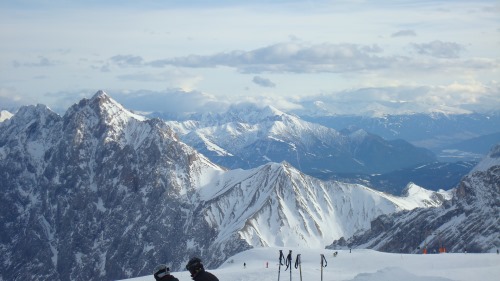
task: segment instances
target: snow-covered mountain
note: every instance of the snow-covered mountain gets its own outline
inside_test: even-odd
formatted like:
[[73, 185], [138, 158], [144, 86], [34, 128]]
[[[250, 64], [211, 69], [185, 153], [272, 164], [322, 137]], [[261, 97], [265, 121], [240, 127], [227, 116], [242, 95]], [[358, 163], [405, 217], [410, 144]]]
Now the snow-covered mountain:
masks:
[[387, 141], [382, 138], [362, 130], [347, 130], [339, 131], [320, 125], [304, 121], [297, 117], [280, 111], [270, 106], [260, 107], [249, 104], [233, 106], [227, 113], [219, 114], [209, 114], [193, 116], [191, 120], [181, 122], [177, 121], [166, 122], [177, 131], [183, 141], [193, 147], [216, 163], [229, 168], [253, 168], [271, 161], [276, 162], [285, 161], [304, 172], [322, 178], [327, 178], [329, 174], [350, 173], [382, 173], [433, 161], [435, 157], [432, 152], [422, 148], [418, 148], [402, 140]]
[[[422, 207], [438, 206], [451, 196], [446, 191], [437, 192], [427, 191], [415, 185], [411, 186], [405, 197], [398, 197], [379, 192], [360, 185], [348, 184], [331, 181], [325, 182], [303, 174], [286, 163], [271, 163], [254, 169], [229, 171], [216, 178], [210, 191], [201, 192], [201, 199], [204, 203], [205, 219], [220, 230], [212, 247], [218, 248], [224, 251], [230, 241], [229, 237], [236, 235], [250, 246], [255, 247], [282, 246], [290, 245], [311, 248], [322, 248], [332, 241], [332, 237], [352, 236], [356, 231], [368, 228], [371, 220], [380, 215]], [[222, 251], [218, 256], [222, 261], [228, 256]]]
[[395, 197], [358, 185], [321, 181], [303, 174], [287, 163], [269, 163], [250, 170], [226, 170], [214, 164], [194, 149], [180, 141], [172, 129], [159, 119], [149, 119], [133, 114], [101, 91], [89, 99], [85, 99], [69, 108], [63, 117], [42, 105], [22, 107], [12, 118], [0, 123], [0, 191], [0, 280], [23, 280], [28, 279], [51, 280], [107, 280], [149, 274], [152, 267], [160, 262], [169, 262], [174, 269], [180, 269], [192, 255], [202, 256], [210, 267], [219, 265], [228, 257], [252, 247], [267, 246], [288, 246], [321, 247], [342, 236], [347, 237], [367, 227], [379, 215], [418, 207], [439, 206], [448, 195], [431, 192], [408, 192], [408, 197]]
[[371, 222], [371, 228], [365, 232], [359, 233], [347, 240], [343, 239], [337, 240], [327, 248], [350, 247], [369, 248], [392, 252], [402, 251], [407, 252], [417, 252], [427, 247], [430, 251], [437, 251], [439, 247], [444, 247], [449, 251], [488, 252], [497, 250], [500, 246], [500, 143], [490, 151], [487, 157], [474, 168], [460, 183], [454, 191], [453, 199], [436, 208], [419, 209], [381, 216]]
[[[1, 280], [37, 279], [42, 280], [105, 280], [128, 276], [159, 260], [172, 259], [173, 253], [193, 254], [186, 250], [188, 242], [200, 236], [194, 231], [185, 231], [186, 223], [178, 218], [189, 216], [192, 205], [185, 205], [196, 198], [197, 188], [202, 185], [207, 174], [222, 170], [193, 149], [178, 141], [173, 131], [159, 120], [148, 120], [130, 113], [103, 93], [99, 91], [91, 100], [84, 100], [70, 108], [63, 118], [42, 105], [22, 107], [12, 118], [0, 124], [0, 245], [2, 260], [0, 264]], [[213, 229], [206, 223], [200, 222], [196, 227], [199, 232], [208, 233]], [[197, 238], [205, 249], [211, 242], [207, 235], [206, 246], [203, 239]]]

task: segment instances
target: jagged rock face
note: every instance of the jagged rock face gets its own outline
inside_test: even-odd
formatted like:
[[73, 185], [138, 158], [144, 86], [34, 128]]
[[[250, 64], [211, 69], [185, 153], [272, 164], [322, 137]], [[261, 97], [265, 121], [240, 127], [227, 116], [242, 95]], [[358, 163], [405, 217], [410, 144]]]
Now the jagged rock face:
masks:
[[[149, 274], [152, 264], [172, 261], [172, 267], [180, 268], [190, 255], [199, 254], [199, 249], [207, 248], [213, 238], [214, 230], [201, 218], [193, 216], [191, 208], [185, 206], [186, 202], [198, 200], [191, 195], [203, 170], [221, 170], [194, 151], [178, 141], [173, 132], [159, 120], [146, 120], [142, 122], [130, 116], [118, 105], [110, 101], [107, 95], [100, 93], [90, 100], [83, 100], [68, 110], [63, 118], [43, 106], [22, 108], [14, 117], [3, 123], [0, 129], [0, 214], [0, 241], [4, 261], [0, 266], [4, 280], [30, 280], [34, 275], [40, 280], [105, 280], [129, 277], [133, 274]], [[191, 240], [200, 248], [189, 249], [186, 244]]]
[[[464, 178], [456, 189], [454, 198], [437, 208], [415, 209], [411, 211], [381, 216], [371, 222], [371, 229], [356, 235], [347, 240], [343, 239], [337, 240], [326, 248], [351, 247], [363, 247], [392, 252], [420, 252], [424, 248], [428, 248], [432, 252], [437, 251], [440, 246], [444, 246], [449, 252], [460, 252], [466, 250], [470, 252], [487, 252], [496, 250], [500, 245], [500, 219], [498, 215], [500, 211], [500, 167], [498, 160], [498, 145], [486, 159], [489, 165], [482, 163], [477, 165], [485, 168], [477, 170]], [[491, 162], [492, 157], [497, 162]]]

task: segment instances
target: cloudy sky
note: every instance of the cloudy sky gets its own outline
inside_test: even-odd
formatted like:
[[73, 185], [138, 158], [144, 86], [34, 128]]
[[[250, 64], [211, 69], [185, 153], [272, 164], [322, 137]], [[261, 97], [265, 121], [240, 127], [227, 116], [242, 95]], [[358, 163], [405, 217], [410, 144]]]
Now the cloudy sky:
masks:
[[309, 1], [290, 0], [268, 1], [209, 1], [111, 0], [107, 1], [25, 0], [14, 1], [0, 0], [0, 109], [13, 109], [21, 105], [43, 103], [59, 112], [82, 98], [91, 96], [98, 90], [104, 90], [127, 107], [139, 111], [221, 111], [232, 103], [246, 101], [273, 105], [283, 110], [306, 110], [342, 113], [392, 113], [438, 111], [451, 112], [487, 111], [500, 109], [500, 4], [499, 0], [455, 1], [422, 0], [374, 1], [355, 0]]

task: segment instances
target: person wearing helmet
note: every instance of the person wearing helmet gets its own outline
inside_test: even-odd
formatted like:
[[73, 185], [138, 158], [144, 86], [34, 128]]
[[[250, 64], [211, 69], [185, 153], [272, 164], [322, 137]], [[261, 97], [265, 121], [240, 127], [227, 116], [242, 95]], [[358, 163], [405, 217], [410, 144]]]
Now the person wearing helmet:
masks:
[[189, 260], [189, 261], [186, 266], [186, 268], [191, 274], [192, 279], [196, 281], [219, 281], [219, 280], [216, 276], [209, 272], [205, 271], [204, 267], [202, 263], [201, 259], [197, 258], [198, 257], [194, 257]]
[[162, 264], [162, 265], [157, 266], [153, 274], [156, 281], [180, 281], [172, 275], [170, 273], [170, 268], [165, 265]]

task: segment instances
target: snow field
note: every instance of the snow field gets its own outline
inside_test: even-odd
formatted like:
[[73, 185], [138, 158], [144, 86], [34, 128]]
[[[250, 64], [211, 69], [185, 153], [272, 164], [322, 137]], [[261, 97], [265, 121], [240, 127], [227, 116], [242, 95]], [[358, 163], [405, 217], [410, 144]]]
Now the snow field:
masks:
[[[238, 254], [230, 258], [222, 265], [218, 269], [208, 270], [216, 275], [220, 281], [278, 281], [278, 266], [279, 250], [283, 250], [284, 257], [288, 255], [289, 250], [292, 250], [292, 281], [300, 281], [299, 269], [295, 269], [294, 265], [297, 254], [301, 254], [302, 281], [308, 281], [321, 280], [320, 254], [324, 254], [327, 260], [327, 266], [323, 268], [323, 281], [440, 281], [497, 281], [500, 277], [500, 256], [495, 253], [477, 254], [452, 253], [419, 255], [413, 254], [394, 254], [362, 249], [353, 249], [351, 254], [348, 250], [338, 250], [338, 257], [333, 257], [334, 250], [323, 250], [276, 248], [256, 248]], [[187, 271], [171, 273], [181, 281], [192, 280]], [[285, 270], [286, 266], [281, 266], [280, 281], [290, 281], [290, 272]], [[141, 281], [154, 280], [153, 275], [135, 278], [126, 281]], [[247, 263], [244, 269], [243, 263]]]

